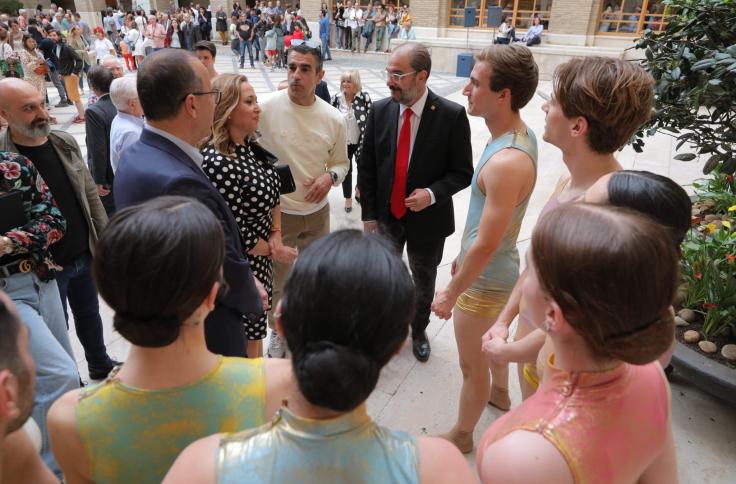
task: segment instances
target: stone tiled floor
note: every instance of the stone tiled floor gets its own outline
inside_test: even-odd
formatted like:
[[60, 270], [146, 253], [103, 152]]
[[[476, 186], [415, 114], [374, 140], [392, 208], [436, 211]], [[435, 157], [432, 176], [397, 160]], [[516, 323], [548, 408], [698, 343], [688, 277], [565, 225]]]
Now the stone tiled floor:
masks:
[[[431, 359], [425, 364], [416, 363], [407, 344], [384, 370], [377, 388], [368, 401], [369, 412], [382, 424], [416, 434], [436, 434], [448, 430], [454, 422], [461, 380], [452, 324], [433, 317], [428, 330], [433, 349]], [[733, 407], [701, 391], [675, 375], [672, 379], [672, 418], [677, 448], [680, 477], [683, 483], [731, 483], [736, 472], [736, 412]], [[559, 177], [565, 170], [560, 151], [541, 140], [544, 125], [543, 100], [537, 95], [522, 112], [523, 117], [539, 138], [539, 168], [538, 181], [524, 221], [518, 245], [522, 253], [526, 250], [531, 232], [542, 206], [551, 193]], [[618, 154], [619, 161], [627, 168], [650, 170], [670, 177], [689, 189], [692, 181], [700, 176], [701, 163], [673, 161], [674, 145], [670, 137], [659, 135], [648, 140], [644, 153], [638, 154], [627, 148]], [[359, 69], [364, 88], [375, 101], [389, 94], [382, 76], [387, 57], [381, 54], [353, 55], [346, 52], [333, 51], [334, 61], [325, 63], [325, 78], [332, 93], [339, 89], [340, 74], [346, 70]], [[274, 72], [256, 63], [256, 68], [243, 69], [260, 97], [273, 92], [280, 81], [286, 78], [285, 69]], [[430, 88], [456, 102], [466, 104], [461, 92], [466, 80], [447, 73], [434, 72], [430, 78]], [[361, 227], [359, 206], [350, 214], [344, 213], [341, 190], [335, 189], [330, 192], [332, 229]], [[111, 355], [119, 359], [125, 359], [129, 346], [111, 327], [112, 313], [103, 302], [102, 314], [105, 326], [105, 338]], [[443, 261], [438, 273], [437, 287], [445, 286], [449, 280], [449, 264], [460, 248], [460, 229], [446, 241]], [[84, 125], [70, 124], [74, 108], [53, 109], [60, 123], [57, 127], [73, 134], [84, 151], [85, 147]], [[482, 119], [470, 118], [474, 156], [479, 156], [489, 136]], [[228, 48], [220, 47], [216, 68], [220, 73], [232, 72], [237, 69]], [[455, 196], [456, 222], [462, 228], [470, 194], [467, 189]], [[500, 411], [487, 407], [476, 430], [476, 441], [491, 422], [500, 415]], [[77, 338], [71, 330], [74, 347], [82, 373], [86, 375], [86, 364]], [[514, 404], [521, 402], [518, 384], [512, 377], [511, 397]], [[550, 82], [540, 82], [539, 90], [548, 93], [552, 90]], [[50, 88], [52, 104], [56, 102], [56, 92]], [[467, 457], [474, 469], [474, 453]]]

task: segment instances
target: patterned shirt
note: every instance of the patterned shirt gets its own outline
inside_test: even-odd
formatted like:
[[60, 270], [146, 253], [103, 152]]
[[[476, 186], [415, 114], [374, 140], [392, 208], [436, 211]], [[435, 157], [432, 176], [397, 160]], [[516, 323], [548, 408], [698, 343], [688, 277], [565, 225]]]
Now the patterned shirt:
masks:
[[19, 191], [23, 194], [23, 205], [26, 223], [2, 234], [13, 242], [13, 247], [10, 253], [0, 257], [0, 265], [5, 265], [28, 255], [33, 259], [36, 274], [43, 280], [53, 279], [58, 266], [54, 263], [49, 251], [49, 246], [62, 238], [66, 229], [66, 223], [42, 177], [29, 159], [16, 153], [0, 152], [0, 197], [12, 192]]

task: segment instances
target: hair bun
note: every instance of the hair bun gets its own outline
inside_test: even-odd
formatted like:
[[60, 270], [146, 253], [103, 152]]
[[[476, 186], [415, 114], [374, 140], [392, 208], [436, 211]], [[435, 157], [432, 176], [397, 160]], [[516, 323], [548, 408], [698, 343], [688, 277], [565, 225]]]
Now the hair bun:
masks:
[[176, 316], [162, 317], [137, 317], [123, 313], [116, 313], [113, 318], [113, 328], [127, 340], [134, 345], [145, 347], [161, 347], [173, 343], [178, 337], [181, 324], [180, 318]]
[[600, 352], [608, 355], [612, 358], [636, 365], [644, 365], [655, 360], [669, 349], [673, 342], [674, 334], [674, 318], [669, 308], [665, 314], [646, 325], [633, 331], [624, 334], [607, 337]]
[[309, 342], [298, 354], [293, 354], [293, 364], [300, 391], [311, 404], [339, 411], [350, 411], [367, 399], [377, 382], [379, 374], [379, 368], [368, 358], [363, 354], [344, 346], [327, 341]]

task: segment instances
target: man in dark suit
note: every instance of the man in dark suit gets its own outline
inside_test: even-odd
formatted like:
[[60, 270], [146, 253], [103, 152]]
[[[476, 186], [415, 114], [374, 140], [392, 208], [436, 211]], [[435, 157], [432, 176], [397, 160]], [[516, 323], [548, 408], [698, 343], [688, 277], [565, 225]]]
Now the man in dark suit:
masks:
[[93, 66], [87, 74], [90, 87], [98, 97], [98, 101], [87, 109], [85, 114], [86, 124], [87, 161], [89, 169], [96, 184], [98, 193], [108, 215], [113, 215], [115, 207], [112, 191], [114, 177], [110, 159], [110, 136], [112, 122], [118, 112], [109, 96], [110, 86], [114, 78], [112, 71], [102, 66]]
[[315, 91], [315, 95], [322, 99], [326, 102], [330, 103], [331, 101], [330, 95], [327, 83], [322, 79], [317, 85]]
[[418, 361], [426, 362], [431, 351], [426, 333], [434, 291], [437, 268], [442, 258], [445, 238], [455, 231], [452, 196], [470, 184], [473, 172], [469, 122], [463, 107], [436, 95], [425, 86], [431, 69], [431, 58], [426, 46], [411, 43], [403, 45], [393, 51], [387, 66], [387, 84], [391, 91], [391, 97], [375, 102], [368, 117], [361, 158], [358, 163], [358, 186], [360, 190], [364, 227], [366, 231], [383, 233], [393, 240], [401, 252], [406, 244], [411, 269], [417, 292], [416, 312], [412, 325], [413, 352]]
[[114, 179], [115, 206], [119, 209], [162, 195], [182, 195], [194, 198], [207, 205], [222, 222], [226, 240], [226, 258], [223, 270], [228, 289], [219, 296], [214, 309], [205, 322], [205, 334], [208, 348], [216, 353], [228, 356], [244, 356], [246, 352], [246, 337], [242, 317], [256, 318], [263, 313], [262, 300], [267, 297], [262, 287], [258, 288], [243, 250], [238, 227], [227, 204], [202, 171], [202, 156], [196, 146], [211, 130], [215, 105], [219, 100], [220, 92], [212, 89], [206, 67], [189, 53], [178, 49], [165, 49], [149, 55], [138, 71], [137, 90], [147, 123], [138, 141], [122, 154]]

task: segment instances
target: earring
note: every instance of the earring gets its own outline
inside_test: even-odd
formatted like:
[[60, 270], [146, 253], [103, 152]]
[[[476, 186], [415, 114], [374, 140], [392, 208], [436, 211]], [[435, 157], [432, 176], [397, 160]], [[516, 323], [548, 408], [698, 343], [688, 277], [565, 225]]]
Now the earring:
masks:
[[544, 327], [544, 331], [548, 333], [552, 332], [552, 325], [549, 320], [545, 320], [543, 325]]

